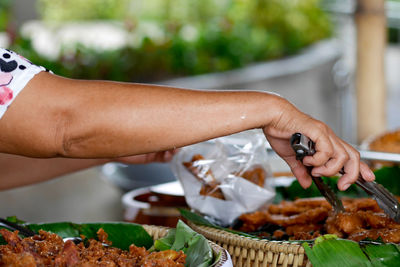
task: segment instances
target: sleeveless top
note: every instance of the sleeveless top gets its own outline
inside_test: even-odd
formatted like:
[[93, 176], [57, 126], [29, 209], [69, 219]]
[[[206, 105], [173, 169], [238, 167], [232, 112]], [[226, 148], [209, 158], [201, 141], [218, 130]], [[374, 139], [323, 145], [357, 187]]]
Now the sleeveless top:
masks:
[[37, 66], [33, 64], [28, 60], [21, 56], [16, 53], [6, 49], [0, 48], [0, 118], [2, 117], [17, 96], [35, 75], [42, 71], [48, 71], [43, 67]]

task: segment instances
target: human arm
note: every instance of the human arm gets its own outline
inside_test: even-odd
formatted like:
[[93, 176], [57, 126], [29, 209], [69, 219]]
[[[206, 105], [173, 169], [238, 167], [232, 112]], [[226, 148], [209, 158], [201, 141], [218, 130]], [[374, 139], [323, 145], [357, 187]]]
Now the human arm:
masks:
[[[312, 157], [307, 157], [305, 163], [318, 167], [313, 169], [323, 175], [330, 175], [337, 172], [343, 165], [348, 173], [339, 183], [339, 188], [343, 189], [345, 184], [354, 182], [360, 168], [359, 154], [340, 139], [324, 124], [311, 118], [298, 110], [286, 100], [276, 95], [263, 92], [237, 91], [211, 91], [189, 90], [150, 85], [97, 81], [86, 81], [66, 79], [58, 76], [43, 72], [34, 77], [13, 103], [0, 121], [0, 152], [37, 157], [108, 158], [141, 154], [175, 148], [253, 128], [262, 128], [272, 146], [289, 164], [302, 185], [307, 187], [311, 182], [303, 166], [294, 160], [293, 153], [289, 148], [289, 137], [295, 132], [301, 132], [315, 141], [317, 153]], [[373, 176], [365, 165], [361, 164], [361, 170], [364, 178], [371, 180]]]
[[152, 153], [127, 157], [111, 159], [83, 159], [61, 158], [33, 158], [15, 155], [0, 153], [0, 168], [1, 172], [0, 179], [0, 190], [4, 190], [20, 186], [42, 182], [53, 178], [85, 169], [110, 162], [118, 162], [130, 164], [142, 164], [154, 162], [166, 162], [171, 160], [175, 152], [173, 151], [161, 151], [163, 152]]

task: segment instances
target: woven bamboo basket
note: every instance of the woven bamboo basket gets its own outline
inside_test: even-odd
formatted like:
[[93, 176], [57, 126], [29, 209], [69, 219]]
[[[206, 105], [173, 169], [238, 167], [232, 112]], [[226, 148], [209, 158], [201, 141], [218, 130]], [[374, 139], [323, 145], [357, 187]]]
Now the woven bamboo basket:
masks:
[[226, 249], [231, 256], [234, 267], [256, 267], [260, 266], [265, 267], [312, 267], [311, 263], [307, 259], [304, 248], [299, 243], [295, 243], [280, 241], [272, 241], [255, 239], [238, 235], [221, 230], [205, 226], [202, 226], [189, 222], [190, 227], [197, 232]]
[[[212, 241], [208, 240], [209, 244], [213, 250], [214, 256], [221, 254], [221, 256], [218, 262], [213, 265], [213, 267], [220, 267], [224, 265], [228, 260], [229, 256], [227, 254], [226, 250]], [[168, 232], [169, 228], [160, 226], [146, 225], [142, 225], [143, 227], [149, 234], [155, 240], [164, 237]]]

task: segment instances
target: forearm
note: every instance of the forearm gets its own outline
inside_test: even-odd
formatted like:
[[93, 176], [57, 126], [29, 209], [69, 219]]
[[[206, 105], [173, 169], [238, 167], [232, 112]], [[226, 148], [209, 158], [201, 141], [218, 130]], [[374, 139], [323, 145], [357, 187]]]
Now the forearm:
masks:
[[220, 92], [186, 90], [137, 84], [91, 81], [81, 81], [65, 79], [43, 72], [32, 80], [5, 114], [0, 123], [2, 129], [10, 128], [13, 130], [0, 133], [0, 140], [9, 140], [9, 142], [0, 144], [2, 151], [12, 153], [43, 157], [61, 156], [86, 158], [95, 157], [113, 157], [145, 153], [179, 147], [216, 137], [230, 134], [245, 130], [264, 126], [280, 114], [274, 114], [277, 109], [272, 107], [279, 102], [277, 96], [258, 92]]
[[107, 160], [95, 159], [72, 159], [60, 158], [44, 159], [30, 158], [26, 157], [0, 153], [0, 168], [2, 172], [0, 176], [0, 190], [3, 190], [29, 184], [37, 183], [40, 182], [69, 173], [81, 170], [107, 162]]

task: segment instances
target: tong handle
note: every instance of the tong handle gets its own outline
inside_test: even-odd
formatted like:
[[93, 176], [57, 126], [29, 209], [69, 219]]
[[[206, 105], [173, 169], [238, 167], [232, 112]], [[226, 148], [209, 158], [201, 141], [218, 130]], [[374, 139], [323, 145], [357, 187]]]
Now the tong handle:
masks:
[[4, 225], [8, 228], [12, 230], [18, 230], [20, 234], [21, 234], [26, 237], [28, 237], [36, 235], [36, 233], [30, 229], [21, 225], [20, 225], [16, 223], [11, 222], [3, 218], [0, 218], [0, 223]]
[[305, 136], [299, 133], [294, 133], [296, 134], [293, 134], [290, 140], [291, 145], [294, 150], [296, 154], [296, 159], [302, 161], [305, 156], [311, 156], [315, 154], [315, 144], [312, 140]]
[[[305, 136], [299, 133], [292, 134], [291, 141], [291, 145], [294, 150], [296, 154], [296, 159], [302, 161], [305, 156], [311, 156], [315, 154], [315, 144], [312, 140]], [[328, 185], [324, 183], [321, 177], [316, 177], [311, 174], [312, 168], [311, 166], [306, 166], [307, 170], [313, 181], [322, 195], [323, 195], [332, 206], [336, 213], [345, 211], [343, 204], [341, 201]]]

